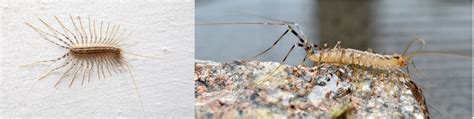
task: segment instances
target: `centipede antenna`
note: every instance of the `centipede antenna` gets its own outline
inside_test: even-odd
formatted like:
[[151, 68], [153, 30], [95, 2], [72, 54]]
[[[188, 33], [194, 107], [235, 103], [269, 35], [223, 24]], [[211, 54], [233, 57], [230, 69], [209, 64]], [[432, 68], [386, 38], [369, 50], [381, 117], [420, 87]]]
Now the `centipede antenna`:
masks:
[[424, 52], [419, 51], [421, 52], [417, 52], [407, 55], [407, 57], [406, 55], [407, 59], [411, 59], [413, 56], [418, 55], [439, 55], [443, 56], [454, 57], [466, 59], [472, 59], [472, 57], [468, 56], [458, 55], [454, 54], [450, 54], [435, 52], [430, 52], [422, 51]]
[[264, 19], [273, 21], [278, 22], [286, 23], [291, 24], [296, 24], [293, 22], [287, 21], [273, 18], [262, 16], [259, 15], [246, 12], [239, 11], [235, 11], [235, 12], [240, 14], [249, 16], [256, 17]]
[[425, 41], [422, 39], [418, 38], [413, 40], [412, 40], [408, 46], [407, 44], [407, 46], [404, 50], [402, 54], [402, 56], [405, 56], [408, 51], [408, 50], [415, 41], [417, 41], [421, 43], [420, 46], [420, 48], [416, 51], [414, 53], [421, 51], [421, 50], [425, 44]]
[[[280, 22], [284, 24], [289, 26], [293, 25], [298, 31], [302, 37], [302, 38], [306, 40], [307, 38], [304, 34], [304, 32], [300, 29], [299, 25], [295, 22], [287, 21], [279, 19], [272, 18], [258, 15], [244, 12], [238, 12], [245, 15], [246, 15], [258, 17], [264, 19], [273, 21], [278, 22]], [[300, 36], [298, 35], [297, 35], [298, 37]]]

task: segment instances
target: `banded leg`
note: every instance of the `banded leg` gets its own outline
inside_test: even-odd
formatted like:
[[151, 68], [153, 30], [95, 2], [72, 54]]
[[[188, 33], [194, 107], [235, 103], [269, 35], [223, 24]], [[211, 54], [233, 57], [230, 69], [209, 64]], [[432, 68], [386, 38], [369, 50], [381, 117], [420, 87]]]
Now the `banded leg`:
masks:
[[62, 56], [55, 59], [47, 60], [37, 61], [32, 63], [21, 65], [19, 66], [22, 67], [26, 67], [34, 65], [39, 63], [54, 62], [55, 62], [67, 57], [68, 55], [69, 57], [69, 53], [67, 53]]
[[73, 59], [68, 59], [70, 60], [67, 60], [64, 64], [53, 69], [48, 71], [49, 72], [43, 73], [43, 74], [39, 76], [37, 80], [40, 80], [45, 78], [51, 74], [53, 72], [68, 65], [72, 60]]
[[250, 58], [251, 59], [253, 59], [262, 55], [270, 50], [275, 47], [278, 42], [289, 32], [290, 32], [298, 38], [299, 42], [298, 41], [298, 46], [303, 47], [305, 47], [305, 50], [307, 50], [306, 47], [310, 47], [312, 46], [307, 46], [307, 41], [296, 31], [294, 29], [290, 24], [286, 24], [288, 27], [282, 35], [280, 35], [278, 39], [274, 42], [272, 46], [266, 49], [262, 52]]
[[69, 89], [70, 88], [75, 80], [77, 73], [80, 72], [80, 71], [82, 68], [84, 64], [84, 62], [82, 61], [80, 61], [80, 65], [75, 72], [73, 76], [69, 85]]
[[262, 52], [248, 59], [253, 59], [262, 55], [267, 52], [271, 49], [275, 47], [278, 42], [290, 31], [290, 29], [286, 29], [284, 33], [281, 35], [279, 37], [273, 44], [272, 46], [266, 49]]
[[59, 80], [55, 83], [54, 87], [58, 87], [57, 86], [62, 79], [64, 79], [64, 76], [70, 72], [77, 64], [78, 63], [73, 63], [73, 65], [64, 72], [61, 76]]

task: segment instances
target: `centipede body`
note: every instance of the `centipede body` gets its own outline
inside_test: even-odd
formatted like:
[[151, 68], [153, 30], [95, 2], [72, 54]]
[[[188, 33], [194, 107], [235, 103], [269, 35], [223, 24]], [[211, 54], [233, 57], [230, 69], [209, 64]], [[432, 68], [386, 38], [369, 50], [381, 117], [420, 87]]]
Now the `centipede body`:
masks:
[[65, 49], [66, 53], [60, 57], [49, 60], [38, 61], [31, 64], [45, 63], [49, 63], [49, 67], [58, 62], [61, 63], [57, 66], [53, 67], [49, 70], [45, 70], [45, 72], [38, 77], [38, 81], [44, 79], [51, 75], [54, 72], [61, 72], [61, 74], [54, 85], [55, 88], [59, 84], [66, 79], [69, 79], [69, 88], [79, 79], [82, 86], [86, 82], [90, 82], [92, 77], [95, 77], [99, 79], [106, 79], [106, 77], [112, 77], [121, 73], [128, 72], [138, 95], [142, 111], [144, 111], [140, 95], [128, 63], [123, 54], [127, 54], [138, 55], [135, 54], [124, 52], [121, 46], [123, 45], [121, 41], [126, 38], [126, 30], [120, 28], [120, 25], [101, 21], [99, 23], [94, 19], [88, 18], [86, 23], [79, 16], [75, 17], [68, 15], [72, 24], [72, 27], [68, 27], [57, 17], [54, 18], [64, 32], [60, 32], [57, 28], [53, 28], [53, 26], [41, 19], [39, 20], [47, 30], [42, 29], [27, 22], [24, 23], [35, 31], [45, 40], [55, 45]]

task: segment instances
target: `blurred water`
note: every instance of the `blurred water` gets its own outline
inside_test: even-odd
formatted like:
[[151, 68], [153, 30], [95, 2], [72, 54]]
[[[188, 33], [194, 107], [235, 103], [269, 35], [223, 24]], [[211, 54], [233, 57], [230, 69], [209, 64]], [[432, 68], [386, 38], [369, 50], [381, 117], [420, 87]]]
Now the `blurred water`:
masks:
[[[371, 22], [372, 38], [369, 47], [380, 53], [385, 51], [390, 54], [395, 53], [401, 53], [411, 40], [418, 38], [422, 38], [426, 40], [424, 51], [442, 52], [452, 54], [457, 54], [472, 57], [471, 1], [452, 1], [436, 0], [432, 1], [420, 0], [415, 1], [409, 0], [396, 1], [385, 0], [371, 2], [372, 16]], [[464, 118], [472, 116], [472, 60], [446, 56], [419, 56], [415, 57], [414, 61], [418, 69], [423, 73], [423, 77], [417, 76], [410, 70], [415, 80], [423, 89], [433, 118], [442, 118], [434, 109], [441, 111], [443, 115], [449, 118]], [[259, 18], [255, 15], [290, 21], [298, 22], [307, 36], [315, 42], [319, 44], [318, 29], [318, 1], [305, 1], [301, 0], [287, 1], [271, 1], [241, 0], [237, 1], [225, 0], [214, 1], [196, 1], [196, 23], [241, 22], [268, 22], [269, 20]], [[247, 58], [257, 54], [270, 46], [285, 29], [285, 26], [243, 25], [196, 25], [196, 59], [205, 59], [217, 61], [229, 61]], [[295, 37], [288, 35], [270, 52], [258, 59], [262, 61], [281, 61], [289, 49], [296, 41]], [[296, 48], [286, 64], [297, 65], [304, 56], [304, 51], [300, 48]], [[242, 13], [256, 14], [251, 16]]]

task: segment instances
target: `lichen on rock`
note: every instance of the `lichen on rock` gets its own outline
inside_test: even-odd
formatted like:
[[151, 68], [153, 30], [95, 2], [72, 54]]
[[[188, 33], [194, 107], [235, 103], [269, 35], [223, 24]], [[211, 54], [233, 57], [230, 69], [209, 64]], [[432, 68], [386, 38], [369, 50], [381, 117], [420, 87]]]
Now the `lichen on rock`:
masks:
[[350, 117], [348, 118], [375, 117], [404, 118], [410, 118], [425, 117], [424, 113], [426, 108], [424, 104], [419, 103], [417, 96], [418, 92], [413, 93], [412, 82], [408, 75], [398, 70], [377, 69], [366, 67], [348, 65], [328, 64], [324, 63], [314, 67], [294, 66], [283, 65], [274, 62], [242, 61], [237, 61], [226, 63], [219, 63], [211, 61], [205, 61], [197, 60], [195, 64], [196, 106], [196, 118], [259, 118], [264, 117], [273, 118], [306, 117], [325, 118]]

